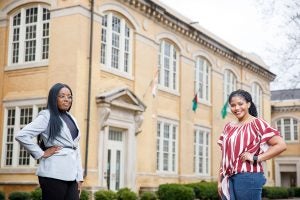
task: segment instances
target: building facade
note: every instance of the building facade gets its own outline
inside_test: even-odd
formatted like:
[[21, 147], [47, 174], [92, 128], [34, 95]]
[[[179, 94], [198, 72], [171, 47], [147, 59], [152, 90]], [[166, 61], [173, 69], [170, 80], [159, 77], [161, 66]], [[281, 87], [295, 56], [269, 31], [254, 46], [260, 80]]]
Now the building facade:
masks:
[[[62, 82], [70, 85], [74, 94], [74, 101], [71, 112], [77, 119], [81, 129], [81, 146], [85, 178], [84, 187], [90, 190], [105, 188], [116, 190], [127, 186], [135, 191], [154, 188], [163, 183], [179, 183], [194, 182], [202, 180], [217, 181], [220, 155], [220, 149], [217, 144], [223, 125], [234, 118], [230, 113], [225, 120], [221, 116], [221, 110], [230, 92], [239, 88], [245, 89], [252, 93], [254, 101], [258, 108], [259, 116], [271, 122], [270, 88], [269, 83], [276, 77], [257, 56], [242, 52], [211, 33], [182, 16], [158, 1], [130, 0], [1, 0], [0, 5], [0, 132], [1, 155], [0, 176], [0, 189], [9, 192], [17, 190], [30, 190], [38, 185], [37, 177], [33, 174], [38, 164], [14, 139], [14, 134], [38, 115], [39, 111], [45, 108], [48, 90], [55, 82]], [[274, 184], [274, 167], [270, 164], [268, 170], [268, 182]], [[194, 112], [191, 105], [196, 93], [198, 98], [198, 109]]]
[[300, 144], [299, 139], [300, 123], [300, 89], [290, 89], [288, 90], [279, 90], [271, 92], [272, 118], [272, 122], [273, 126], [277, 128], [280, 132], [287, 144], [287, 151], [282, 154], [282, 156], [274, 159], [275, 175], [275, 186], [294, 187], [300, 187]]

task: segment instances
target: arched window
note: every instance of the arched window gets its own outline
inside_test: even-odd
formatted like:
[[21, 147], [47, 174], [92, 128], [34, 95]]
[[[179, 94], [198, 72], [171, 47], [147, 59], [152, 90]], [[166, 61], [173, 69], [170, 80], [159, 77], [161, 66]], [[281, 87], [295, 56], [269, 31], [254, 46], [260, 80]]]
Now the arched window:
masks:
[[294, 118], [280, 118], [280, 119], [276, 121], [276, 125], [278, 130], [279, 130], [285, 141], [290, 142], [297, 142], [299, 137], [298, 138], [299, 130], [298, 120]]
[[178, 62], [179, 64], [178, 57], [178, 52], [175, 46], [171, 43], [165, 40], [161, 40], [160, 44], [159, 53], [159, 64], [158, 62], [159, 69], [158, 78], [158, 82], [161, 87], [166, 89], [169, 90], [177, 91], [178, 89]]
[[208, 60], [202, 57], [197, 57], [196, 61], [195, 70], [195, 89], [196, 89], [195, 93], [197, 93], [199, 98], [203, 101], [208, 102], [210, 102], [210, 90], [211, 84], [210, 86], [211, 74], [211, 65], [208, 61]]
[[41, 5], [38, 5], [30, 7], [25, 7], [20, 9], [11, 16], [10, 21], [9, 49], [9, 65], [26, 64], [24, 63], [40, 62], [48, 59], [49, 53], [49, 28], [50, 14], [49, 9]]
[[109, 13], [104, 15], [102, 19], [101, 44], [101, 54], [100, 63], [104, 65], [107, 69], [115, 70], [129, 74], [131, 73], [132, 41], [132, 30], [129, 25], [127, 21], [123, 18], [113, 13]]
[[230, 70], [225, 70], [224, 75], [224, 102], [226, 102], [231, 92], [235, 91], [236, 90], [237, 80], [237, 79], [234, 73]]
[[256, 106], [258, 114], [258, 116], [262, 116], [262, 105], [263, 103], [262, 98], [263, 100], [262, 95], [263, 95], [261, 87], [257, 83], [253, 83], [251, 88], [252, 94], [252, 99], [254, 103]]

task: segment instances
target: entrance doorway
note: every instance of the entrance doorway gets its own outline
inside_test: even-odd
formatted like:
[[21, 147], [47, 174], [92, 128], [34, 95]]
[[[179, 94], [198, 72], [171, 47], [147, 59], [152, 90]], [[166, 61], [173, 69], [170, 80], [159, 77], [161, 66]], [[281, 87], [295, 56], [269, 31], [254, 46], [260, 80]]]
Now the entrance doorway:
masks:
[[116, 191], [123, 187], [124, 187], [124, 162], [125, 152], [124, 137], [125, 135], [123, 130], [117, 128], [109, 127], [107, 155], [107, 167], [106, 171], [107, 179], [106, 177], [107, 184], [107, 188], [110, 190]]

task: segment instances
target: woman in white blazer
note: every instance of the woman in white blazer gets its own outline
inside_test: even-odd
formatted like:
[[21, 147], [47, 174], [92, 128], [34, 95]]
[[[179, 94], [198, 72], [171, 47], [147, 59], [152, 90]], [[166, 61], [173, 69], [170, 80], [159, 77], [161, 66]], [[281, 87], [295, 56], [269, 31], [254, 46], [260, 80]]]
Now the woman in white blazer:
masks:
[[[50, 90], [48, 96], [47, 109], [40, 112], [37, 118], [23, 128], [16, 136], [16, 140], [36, 159], [40, 159], [40, 163], [36, 173], [39, 179], [39, 183], [42, 191], [42, 200], [79, 200], [79, 193], [83, 179], [83, 174], [79, 144], [80, 133], [78, 126], [74, 117], [69, 112], [72, 105], [72, 91], [68, 85], [60, 83], [56, 83]], [[41, 138], [45, 148], [42, 148], [33, 139], [38, 136]]]

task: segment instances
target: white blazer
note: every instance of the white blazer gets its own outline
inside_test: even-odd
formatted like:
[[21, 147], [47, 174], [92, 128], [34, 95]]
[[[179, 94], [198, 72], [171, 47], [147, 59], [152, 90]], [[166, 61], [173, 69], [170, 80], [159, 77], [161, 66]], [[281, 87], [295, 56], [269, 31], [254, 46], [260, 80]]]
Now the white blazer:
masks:
[[[47, 128], [49, 123], [50, 115], [49, 110], [42, 110], [39, 114], [34, 120], [17, 133], [15, 139], [36, 159], [40, 159], [40, 163], [37, 170], [36, 175], [43, 177], [55, 178], [56, 179], [68, 181], [83, 181], [83, 173], [81, 160], [81, 156], [79, 144], [80, 132], [78, 126], [74, 117], [68, 113], [67, 114], [71, 116], [78, 130], [78, 136], [73, 140], [72, 136], [68, 127], [66, 123], [61, 119], [63, 123], [62, 129], [60, 134], [52, 141], [47, 141], [48, 137]], [[33, 139], [38, 136], [40, 135], [46, 147], [57, 146], [63, 147], [59, 152], [47, 158], [42, 158], [44, 152], [39, 146]], [[70, 148], [63, 148], [68, 147]]]

